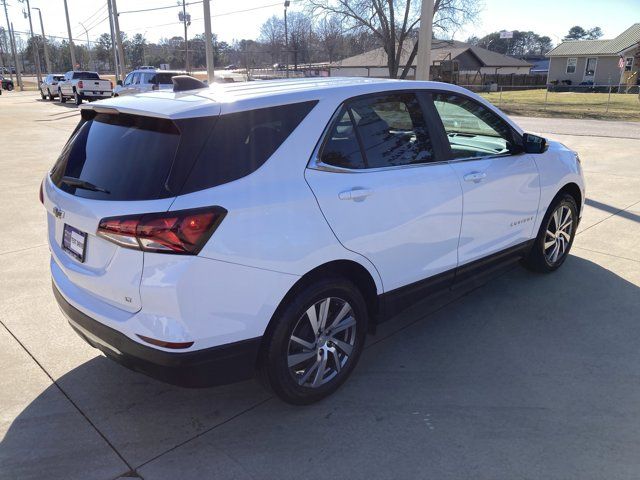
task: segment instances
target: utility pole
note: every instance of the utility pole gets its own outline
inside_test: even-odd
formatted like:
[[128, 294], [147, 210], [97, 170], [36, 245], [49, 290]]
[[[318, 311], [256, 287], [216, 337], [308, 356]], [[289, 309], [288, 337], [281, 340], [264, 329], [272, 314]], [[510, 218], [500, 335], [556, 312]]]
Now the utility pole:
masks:
[[111, 41], [111, 45], [113, 56], [113, 63], [116, 82], [119, 78], [119, 74], [118, 57], [116, 46], [114, 30], [113, 13], [112, 5], [111, 0], [107, 0], [108, 11], [110, 31]]
[[211, 23], [210, 0], [203, 0], [205, 35], [206, 62], [208, 82], [211, 85], [214, 81], [214, 62], [213, 39]]
[[189, 56], [188, 41], [188, 37], [187, 28], [190, 23], [190, 15], [186, 11], [186, 4], [185, 0], [182, 0], [182, 12], [179, 13], [179, 20], [183, 21], [184, 29], [185, 53], [185, 71], [188, 73], [190, 69], [189, 66]]
[[92, 59], [91, 52], [91, 47], [89, 38], [88, 31], [81, 21], [79, 23], [84, 30], [87, 38], [87, 50], [89, 57], [89, 62], [88, 60], [89, 67], [89, 71], [91, 68]]
[[111, 0], [111, 3], [113, 11], [113, 16], [117, 47], [118, 51], [119, 69], [120, 79], [124, 81], [125, 69], [125, 65], [124, 52], [120, 30], [119, 23], [117, 4], [116, 0]]
[[37, 10], [39, 14], [39, 18], [41, 27], [42, 38], [44, 50], [46, 69], [48, 73], [51, 73], [52, 71], [50, 60], [48, 45], [46, 40], [41, 9], [37, 7], [33, 7], [33, 10]]
[[[22, 79], [21, 70], [20, 65], [18, 61], [17, 51], [15, 39], [15, 31], [11, 22], [10, 27], [10, 35], [12, 44], [12, 48], [14, 53], [14, 59], [17, 79], [20, 91], [24, 91], [24, 85]], [[5, 4], [5, 12], [6, 10], [6, 2]]]
[[284, 15], [285, 37], [285, 59], [286, 77], [289, 78], [289, 59], [288, 38], [288, 32], [287, 13], [287, 9], [290, 4], [290, 0], [286, 0], [284, 3]]
[[430, 72], [431, 60], [432, 33], [433, 23], [433, 18], [434, 0], [422, 0], [420, 24], [418, 43], [416, 80], [421, 80], [428, 81]]
[[36, 71], [36, 76], [37, 80], [38, 88], [42, 82], [41, 68], [40, 63], [38, 48], [38, 41], [34, 35], [32, 23], [30, 4], [29, 0], [21, 0], [26, 1], [27, 9], [25, 16], [29, 21], [30, 32], [34, 54], [34, 60]]
[[[7, 7], [6, 0], [1, 0], [4, 8], [8, 31], [9, 37], [9, 42], [15, 68], [16, 68], [16, 77], [19, 88], [23, 91], [23, 86], [22, 81], [18, 64], [17, 53], [15, 42], [15, 40], [13, 37], [13, 28], [11, 23], [9, 19]], [[11, 66], [9, 66], [9, 70], [11, 73]]]
[[67, 4], [67, 0], [63, 0], [64, 2], [64, 6], [65, 10], [67, 27], [69, 40], [69, 46], [72, 66], [71, 70], [75, 70], [76, 66], [76, 61], [73, 41], [70, 23], [68, 8]]

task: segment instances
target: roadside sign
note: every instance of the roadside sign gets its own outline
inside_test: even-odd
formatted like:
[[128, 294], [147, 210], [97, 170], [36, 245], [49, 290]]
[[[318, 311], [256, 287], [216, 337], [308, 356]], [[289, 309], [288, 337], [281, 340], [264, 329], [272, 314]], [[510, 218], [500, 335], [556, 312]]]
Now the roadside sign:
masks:
[[509, 39], [513, 38], [513, 31], [506, 31], [504, 30], [500, 32], [500, 38], [503, 39]]

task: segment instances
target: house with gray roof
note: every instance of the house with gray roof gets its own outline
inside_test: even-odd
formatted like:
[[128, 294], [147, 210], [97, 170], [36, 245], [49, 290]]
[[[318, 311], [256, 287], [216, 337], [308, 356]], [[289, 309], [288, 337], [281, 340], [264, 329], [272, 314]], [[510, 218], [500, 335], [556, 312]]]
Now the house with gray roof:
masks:
[[569, 85], [589, 84], [600, 85], [618, 85], [625, 86], [640, 85], [640, 23], [636, 23], [613, 39], [605, 40], [579, 40], [563, 42], [547, 53], [550, 60], [548, 78], [548, 83], [563, 83]]
[[[488, 74], [492, 75], [501, 74], [528, 74], [532, 65], [528, 62], [455, 40], [437, 40], [433, 39], [431, 57], [434, 66], [445, 65], [449, 68], [455, 69], [456, 73], [469, 74]], [[387, 56], [383, 48], [378, 48], [359, 55], [353, 56], [331, 64], [330, 71], [332, 76], [351, 76], [388, 77]], [[399, 64], [402, 68], [407, 64], [413, 45], [410, 41], [402, 53]], [[414, 59], [408, 78], [415, 78], [416, 59]]]

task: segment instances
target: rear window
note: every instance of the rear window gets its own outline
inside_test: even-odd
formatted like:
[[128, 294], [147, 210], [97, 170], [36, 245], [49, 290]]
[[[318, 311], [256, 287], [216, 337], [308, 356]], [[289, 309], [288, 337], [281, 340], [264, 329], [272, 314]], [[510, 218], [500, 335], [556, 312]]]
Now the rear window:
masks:
[[92, 80], [98, 80], [100, 79], [98, 74], [94, 72], [75, 72], [73, 75], [73, 79]]
[[171, 85], [172, 83], [172, 78], [177, 75], [180, 75], [176, 73], [156, 73], [151, 79], [149, 83], [160, 84], [167, 84]]
[[[80, 124], [65, 147], [51, 174], [53, 182], [62, 190], [79, 197], [104, 200], [148, 200], [172, 196], [165, 185], [174, 160], [180, 139], [180, 133], [176, 125], [169, 120], [125, 114], [96, 114]], [[89, 183], [110, 193], [74, 186], [75, 181], [63, 178], [68, 177]]]
[[305, 102], [223, 115], [218, 119], [214, 128], [183, 188], [182, 193], [188, 193], [220, 185], [243, 177], [253, 172], [263, 165], [297, 127], [318, 101]]

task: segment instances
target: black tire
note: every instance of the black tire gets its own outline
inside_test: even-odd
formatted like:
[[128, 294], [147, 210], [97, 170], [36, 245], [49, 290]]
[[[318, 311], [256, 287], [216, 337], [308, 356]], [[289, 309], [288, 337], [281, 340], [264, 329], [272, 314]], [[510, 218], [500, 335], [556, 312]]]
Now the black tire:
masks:
[[[339, 278], [327, 278], [312, 283], [302, 288], [284, 304], [280, 306], [274, 315], [273, 323], [265, 336], [258, 367], [259, 376], [263, 383], [285, 402], [297, 405], [304, 405], [316, 402], [335, 392], [347, 379], [355, 367], [363, 350], [367, 329], [368, 315], [364, 298], [356, 286], [348, 280]], [[296, 330], [298, 334], [305, 325], [312, 339], [314, 335], [306, 312], [313, 306], [315, 312], [321, 312], [314, 307], [327, 298], [330, 299], [327, 309], [327, 323], [348, 303], [352, 311], [336, 323], [344, 326], [346, 321], [353, 324], [355, 320], [354, 330], [344, 330], [339, 333], [331, 334], [331, 327], [337, 326], [329, 323], [323, 333], [316, 335], [316, 343], [303, 355], [312, 355], [306, 362], [314, 365], [321, 357], [322, 348], [329, 348], [338, 353], [331, 356], [324, 350], [326, 361], [326, 383], [316, 385], [304, 385], [306, 376], [315, 378], [318, 374], [318, 368], [307, 367], [307, 370], [291, 371], [288, 358], [292, 348], [301, 347], [290, 339]], [[342, 357], [345, 361], [338, 370], [335, 358], [346, 353], [331, 341], [342, 335], [341, 339], [352, 344], [350, 354]], [[304, 362], [294, 365], [301, 369]], [[323, 342], [319, 337], [324, 338], [324, 347], [318, 346]], [[310, 370], [311, 375], [304, 374]]]
[[77, 106], [81, 105], [83, 100], [82, 95], [78, 94], [77, 91], [74, 91], [74, 101], [76, 106]]
[[40, 90], [41, 98], [42, 100], [46, 100], [47, 96], [45, 95], [41, 89]]
[[[534, 243], [528, 255], [523, 259], [522, 264], [530, 270], [543, 273], [549, 273], [558, 269], [564, 262], [567, 258], [575, 237], [577, 227], [578, 215], [577, 205], [574, 197], [566, 193], [558, 195], [552, 202], [545, 215]], [[571, 214], [571, 225], [570, 232], [562, 234], [565, 238], [562, 242], [564, 242], [564, 250], [555, 257], [555, 261], [549, 253], [553, 253], [554, 245], [550, 246], [545, 250], [545, 243], [549, 243], [553, 242], [553, 237], [546, 232], [556, 229], [554, 213], [562, 208], [568, 208]], [[569, 240], [565, 240], [568, 234]]]
[[7, 83], [6, 90], [8, 91], [12, 91], [14, 88], [13, 84], [9, 83], [8, 85]]
[[59, 102], [63, 104], [66, 103], [66, 99], [62, 93], [60, 89], [58, 90]]
[[51, 92], [49, 88], [48, 87], [47, 92], [49, 101], [53, 101], [54, 100], [54, 96]]

